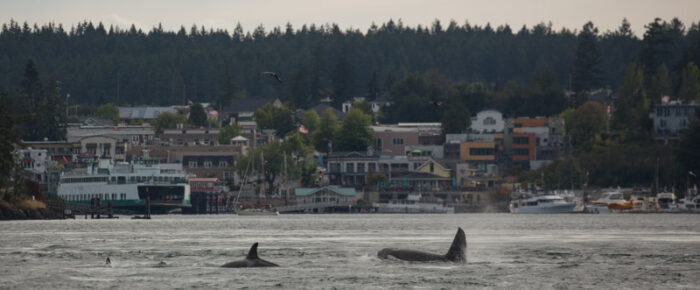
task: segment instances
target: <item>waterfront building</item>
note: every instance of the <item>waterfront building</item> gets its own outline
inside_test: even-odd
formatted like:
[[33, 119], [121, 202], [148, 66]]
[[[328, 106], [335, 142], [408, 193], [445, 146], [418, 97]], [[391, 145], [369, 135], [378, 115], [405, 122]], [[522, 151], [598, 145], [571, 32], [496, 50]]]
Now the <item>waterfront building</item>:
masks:
[[15, 150], [15, 158], [22, 168], [27, 171], [31, 180], [34, 180], [44, 184], [47, 182], [47, 172], [52, 163], [47, 150], [43, 149], [35, 149], [31, 147], [20, 149]]
[[169, 144], [179, 146], [209, 146], [218, 145], [218, 136], [220, 131], [219, 129], [199, 128], [178, 128], [174, 129], [164, 129], [162, 134], [160, 136], [161, 141], [167, 141]]
[[696, 102], [686, 103], [680, 101], [674, 100], [673, 101], [663, 102], [654, 106], [649, 115], [653, 122], [653, 131], [654, 139], [659, 140], [663, 140], [667, 139], [672, 140], [676, 140], [680, 138], [680, 131], [688, 127], [693, 118], [695, 118], [695, 112], [700, 105]]
[[328, 206], [339, 207], [353, 206], [358, 198], [355, 188], [334, 186], [322, 186], [324, 187], [306, 188], [294, 188], [294, 197], [298, 206], [301, 206], [313, 204], [327, 204]]

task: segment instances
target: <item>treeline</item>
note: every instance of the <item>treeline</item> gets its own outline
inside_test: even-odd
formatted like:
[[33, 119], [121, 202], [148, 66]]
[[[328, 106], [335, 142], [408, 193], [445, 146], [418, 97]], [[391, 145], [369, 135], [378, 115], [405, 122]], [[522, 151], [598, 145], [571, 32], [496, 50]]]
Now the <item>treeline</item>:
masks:
[[[166, 32], [160, 25], [146, 32], [132, 26], [127, 29], [86, 22], [67, 28], [50, 23], [40, 26], [12, 21], [3, 25], [0, 34], [0, 91], [7, 91], [19, 85], [27, 59], [33, 59], [47, 81], [52, 76], [59, 80], [61, 94], [71, 93], [71, 102], [98, 104], [109, 102], [121, 105], [151, 104], [156, 105], [184, 104], [188, 101], [227, 103], [231, 98], [269, 96], [277, 96], [301, 108], [313, 105], [321, 98], [330, 97], [338, 103], [356, 95], [374, 97], [387, 92], [396, 81], [411, 73], [422, 73], [434, 68], [452, 80], [496, 86], [512, 81], [525, 84], [535, 81], [538, 71], [550, 71], [561, 88], [581, 89], [592, 85], [616, 88], [621, 85], [626, 66], [631, 62], [643, 63], [652, 72], [664, 63], [669, 71], [675, 86], [679, 86], [682, 68], [690, 61], [700, 64], [700, 36], [698, 24], [685, 25], [676, 19], [667, 22], [657, 19], [647, 25], [644, 36], [634, 36], [626, 19], [615, 31], [600, 32], [591, 22], [581, 29], [553, 31], [551, 24], [540, 24], [533, 27], [512, 28], [506, 25], [497, 27], [462, 24], [453, 21], [446, 24], [436, 21], [429, 27], [409, 27], [392, 20], [364, 31], [342, 30], [336, 24], [275, 27], [267, 31], [262, 25], [247, 33], [239, 24], [232, 31], [194, 26]], [[260, 73], [264, 71], [276, 71], [282, 78], [282, 84]]]

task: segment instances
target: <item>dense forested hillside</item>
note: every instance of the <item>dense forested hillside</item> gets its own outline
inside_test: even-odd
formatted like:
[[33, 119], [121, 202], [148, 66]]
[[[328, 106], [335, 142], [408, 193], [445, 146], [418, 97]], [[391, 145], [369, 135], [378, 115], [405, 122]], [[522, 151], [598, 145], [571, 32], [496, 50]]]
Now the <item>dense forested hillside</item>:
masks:
[[[391, 21], [364, 31], [344, 31], [334, 25], [275, 28], [268, 31], [261, 26], [247, 33], [239, 26], [230, 31], [197, 27], [172, 32], [156, 27], [147, 32], [134, 28], [123, 29], [85, 22], [70, 28], [49, 24], [41, 26], [11, 22], [3, 25], [0, 35], [0, 92], [19, 87], [27, 60], [33, 59], [45, 83], [51, 76], [59, 81], [61, 93], [70, 93], [74, 102], [94, 104], [109, 102], [121, 104], [181, 104], [189, 100], [202, 102], [229, 99], [233, 97], [279, 96], [284, 100], [291, 100], [299, 107], [311, 106], [320, 98], [328, 96], [338, 100], [354, 96], [375, 95], [386, 91], [389, 86], [409, 73], [421, 73], [434, 68], [452, 81], [481, 82], [495, 87], [511, 81], [528, 83], [533, 81], [538, 70], [551, 71], [562, 88], [577, 87], [576, 66], [586, 68], [586, 60], [594, 62], [595, 84], [615, 89], [621, 85], [626, 66], [631, 62], [647, 64], [652, 70], [665, 63], [672, 75], [674, 85], [678, 86], [682, 68], [690, 59], [698, 63], [700, 43], [697, 23], [687, 26], [674, 19], [669, 22], [658, 20], [649, 23], [645, 36], [634, 36], [625, 20], [617, 31], [599, 32], [592, 24], [571, 30], [553, 31], [550, 25], [541, 24], [530, 28], [482, 27], [466, 24], [434, 22], [431, 27], [406, 27], [400, 22]], [[283, 80], [282, 85], [260, 72], [276, 71]]]

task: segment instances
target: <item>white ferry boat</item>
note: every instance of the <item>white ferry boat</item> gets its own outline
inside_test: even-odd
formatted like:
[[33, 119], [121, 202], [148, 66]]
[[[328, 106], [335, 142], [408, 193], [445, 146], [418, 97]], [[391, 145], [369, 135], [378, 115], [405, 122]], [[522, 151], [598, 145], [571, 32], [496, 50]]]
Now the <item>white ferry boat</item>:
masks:
[[573, 213], [577, 203], [567, 201], [559, 195], [541, 195], [539, 196], [525, 197], [513, 200], [511, 202], [509, 206], [510, 212], [518, 214], [525, 213], [539, 214], [562, 213]]
[[165, 213], [179, 208], [190, 207], [190, 187], [187, 182], [187, 177], [193, 177], [185, 173], [181, 164], [146, 164], [121, 162], [115, 163], [109, 159], [101, 159], [86, 168], [79, 171], [67, 172], [61, 176], [57, 191], [58, 196], [70, 203], [83, 204], [90, 204], [91, 198], [101, 198], [103, 205], [110, 200], [114, 208], [120, 208], [138, 211], [142, 211], [149, 196], [152, 213]]

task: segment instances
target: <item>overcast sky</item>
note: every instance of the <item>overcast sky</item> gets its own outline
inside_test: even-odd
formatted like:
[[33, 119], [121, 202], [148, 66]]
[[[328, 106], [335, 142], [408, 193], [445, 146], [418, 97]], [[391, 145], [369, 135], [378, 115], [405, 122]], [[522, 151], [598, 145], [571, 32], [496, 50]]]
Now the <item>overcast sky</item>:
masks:
[[11, 19], [21, 22], [38, 23], [56, 22], [68, 27], [85, 20], [128, 28], [132, 23], [146, 31], [161, 22], [166, 30], [177, 30], [181, 25], [189, 29], [193, 25], [227, 29], [230, 33], [239, 21], [247, 32], [262, 24], [268, 32], [274, 26], [283, 26], [289, 21], [296, 29], [305, 24], [337, 23], [343, 30], [353, 27], [365, 32], [372, 22], [379, 24], [391, 19], [401, 19], [406, 26], [429, 25], [437, 18], [446, 26], [453, 18], [460, 26], [467, 21], [472, 24], [483, 25], [490, 22], [493, 28], [507, 23], [516, 31], [524, 24], [530, 27], [541, 22], [551, 22], [556, 30], [565, 27], [579, 30], [586, 21], [591, 20], [602, 32], [616, 29], [626, 16], [637, 36], [642, 36], [645, 24], [657, 17], [667, 20], [677, 17], [687, 25], [700, 21], [700, 0], [510, 0], [431, 0], [427, 1], [409, 0], [355, 0], [343, 1], [321, 0], [251, 0], [247, 1], [239, 0], [114, 0], [110, 1], [92, 0], [52, 0], [48, 1], [30, 0], [0, 0], [0, 22], [7, 23]]

